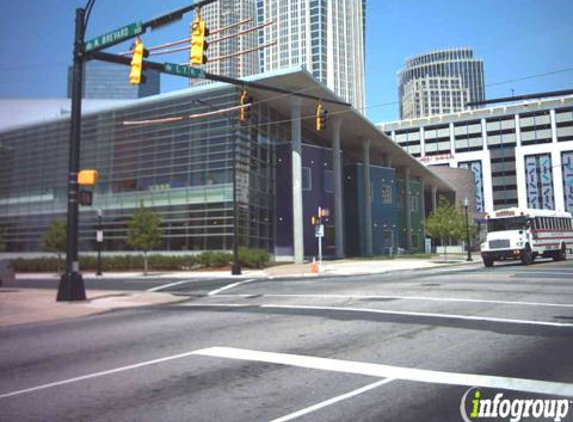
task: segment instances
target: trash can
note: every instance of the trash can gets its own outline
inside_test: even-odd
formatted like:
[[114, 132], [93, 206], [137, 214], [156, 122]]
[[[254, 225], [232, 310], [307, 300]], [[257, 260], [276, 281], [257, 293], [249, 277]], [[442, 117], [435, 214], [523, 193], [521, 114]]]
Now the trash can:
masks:
[[0, 286], [3, 283], [13, 282], [15, 278], [15, 274], [10, 260], [4, 259], [0, 259]]

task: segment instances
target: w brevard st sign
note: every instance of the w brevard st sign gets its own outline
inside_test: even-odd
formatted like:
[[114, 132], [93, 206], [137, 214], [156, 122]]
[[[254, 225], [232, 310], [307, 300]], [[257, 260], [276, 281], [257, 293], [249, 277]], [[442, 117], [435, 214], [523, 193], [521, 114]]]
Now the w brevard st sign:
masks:
[[86, 42], [85, 50], [88, 52], [92, 51], [92, 50], [104, 48], [115, 44], [138, 35], [143, 32], [143, 25], [141, 21], [138, 21], [109, 33], [102, 35], [91, 40]]

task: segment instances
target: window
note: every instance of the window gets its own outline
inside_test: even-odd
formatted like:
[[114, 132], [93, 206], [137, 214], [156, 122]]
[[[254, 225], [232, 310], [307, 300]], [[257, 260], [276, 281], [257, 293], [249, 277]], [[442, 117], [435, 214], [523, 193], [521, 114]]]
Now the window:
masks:
[[381, 200], [383, 204], [392, 204], [393, 200], [392, 195], [392, 186], [388, 185], [382, 185], [381, 190]]
[[324, 192], [327, 193], [332, 193], [333, 191], [333, 171], [331, 170], [324, 170], [323, 175]]
[[418, 201], [418, 197], [415, 195], [410, 195], [410, 212], [418, 212], [419, 210], [419, 205], [418, 207], [419, 202]]
[[312, 180], [311, 169], [308, 167], [303, 167], [302, 170], [302, 189], [306, 191], [308, 191], [312, 190]]

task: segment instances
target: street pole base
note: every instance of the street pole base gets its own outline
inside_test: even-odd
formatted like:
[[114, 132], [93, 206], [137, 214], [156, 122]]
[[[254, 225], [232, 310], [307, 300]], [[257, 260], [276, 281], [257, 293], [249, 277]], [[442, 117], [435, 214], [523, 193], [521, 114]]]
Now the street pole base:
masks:
[[76, 272], [70, 273], [64, 273], [61, 278], [58, 288], [57, 301], [82, 301], [86, 300], [86, 295], [84, 283], [83, 278], [81, 274]]
[[465, 260], [468, 262], [473, 261], [473, 258], [471, 257], [469, 257]]
[[232, 267], [232, 275], [241, 275], [242, 273], [241, 267], [240, 264], [233, 264]]

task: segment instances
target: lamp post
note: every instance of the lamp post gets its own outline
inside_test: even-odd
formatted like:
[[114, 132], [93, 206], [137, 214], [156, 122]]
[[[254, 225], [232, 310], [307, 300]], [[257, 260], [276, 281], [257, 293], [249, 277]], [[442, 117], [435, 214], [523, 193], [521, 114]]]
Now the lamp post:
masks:
[[[228, 113], [223, 113], [223, 114], [234, 129], [234, 133], [232, 145], [233, 151], [232, 171], [233, 183], [233, 252], [233, 261], [231, 269], [231, 275], [242, 275], [242, 270], [239, 258], [238, 229], [238, 217], [237, 194], [237, 167], [236, 163], [237, 159], [237, 132], [235, 122]], [[213, 110], [219, 110], [218, 108], [207, 102], [197, 98], [192, 101], [206, 106]]]
[[473, 261], [471, 254], [470, 245], [470, 235], [469, 224], [468, 209], [469, 205], [468, 198], [466, 197], [464, 198], [464, 202], [463, 204], [465, 209], [466, 229], [466, 234], [467, 252], [467, 256], [466, 261]]
[[97, 264], [96, 275], [101, 276], [102, 274], [101, 257], [101, 253], [103, 241], [103, 237], [102, 216], [102, 210], [98, 208], [97, 213], [97, 230], [96, 234], [97, 254]]

